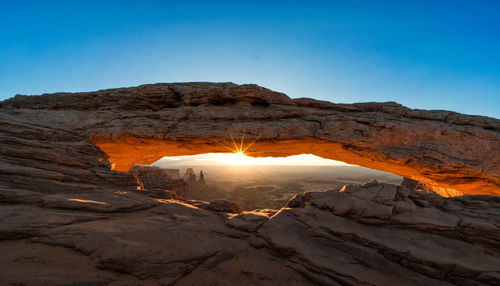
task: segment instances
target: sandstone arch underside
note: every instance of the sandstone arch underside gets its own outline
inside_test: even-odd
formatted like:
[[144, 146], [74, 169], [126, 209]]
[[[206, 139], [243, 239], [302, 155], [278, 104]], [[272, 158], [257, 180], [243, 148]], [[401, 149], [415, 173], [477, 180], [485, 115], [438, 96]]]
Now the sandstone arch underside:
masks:
[[254, 142], [246, 152], [251, 156], [285, 156], [306, 153], [393, 173], [420, 181], [444, 195], [471, 194], [500, 194], [500, 120], [486, 117], [465, 115], [448, 111], [431, 111], [410, 109], [393, 102], [375, 103], [339, 104], [305, 98], [291, 99], [285, 95], [254, 85], [238, 85], [230, 83], [175, 83], [146, 85], [130, 88], [111, 89], [84, 93], [60, 93], [37, 96], [18, 96], [0, 103], [0, 109], [5, 112], [26, 118], [43, 121], [69, 128], [87, 136], [109, 156], [115, 170], [127, 171], [135, 164], [149, 164], [164, 156], [200, 154], [210, 152], [228, 152], [227, 147], [232, 145], [232, 136], [238, 141], [245, 135], [244, 145]]

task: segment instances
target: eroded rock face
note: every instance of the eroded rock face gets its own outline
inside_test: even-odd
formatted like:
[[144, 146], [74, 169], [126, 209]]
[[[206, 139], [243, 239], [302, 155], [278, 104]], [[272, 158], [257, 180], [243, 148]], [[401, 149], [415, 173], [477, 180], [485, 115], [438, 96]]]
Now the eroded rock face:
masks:
[[33, 121], [29, 121], [0, 112], [0, 186], [28, 190], [40, 193], [69, 192], [77, 192], [87, 190], [111, 189], [120, 188], [124, 190], [137, 189], [138, 183], [134, 176], [127, 173], [111, 171], [108, 156], [85, 137], [73, 131], [56, 126]]
[[183, 174], [182, 178], [185, 182], [189, 184], [195, 182], [196, 182], [196, 176], [192, 168], [187, 168], [184, 175]]
[[438, 193], [439, 195], [439, 192], [435, 192], [430, 188], [426, 185], [413, 179], [403, 178], [401, 185], [410, 190], [427, 192], [428, 193]]
[[420, 181], [443, 195], [474, 194], [500, 194], [500, 121], [492, 118], [460, 114], [448, 111], [412, 110], [393, 102], [381, 103], [338, 104], [310, 99], [290, 99], [285, 95], [254, 85], [237, 85], [230, 83], [176, 83], [147, 85], [131, 88], [112, 89], [86, 93], [61, 93], [38, 96], [17, 96], [1, 103], [0, 107], [3, 111], [27, 118], [58, 124], [84, 134], [108, 154], [116, 170], [127, 171], [135, 164], [149, 164], [167, 155], [183, 155], [213, 152], [227, 152], [232, 145], [231, 136], [241, 140], [245, 133], [246, 144], [256, 140], [246, 151], [252, 156], [283, 156], [306, 153], [389, 172]]

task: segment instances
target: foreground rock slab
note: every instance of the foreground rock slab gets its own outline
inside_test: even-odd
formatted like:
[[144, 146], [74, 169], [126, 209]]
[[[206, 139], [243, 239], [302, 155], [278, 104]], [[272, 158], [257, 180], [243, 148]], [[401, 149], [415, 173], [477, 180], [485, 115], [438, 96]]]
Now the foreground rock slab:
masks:
[[[449, 198], [410, 190], [404, 187], [372, 181], [364, 185], [350, 185], [326, 192], [310, 192], [295, 196], [281, 211], [257, 210], [250, 212], [228, 213], [206, 207], [202, 202], [156, 199], [156, 204], [147, 208], [123, 212], [113, 204], [121, 205], [119, 201], [108, 201], [112, 211], [76, 207], [28, 203], [8, 203], [0, 207], [0, 228], [9, 235], [0, 236], [0, 250], [7, 254], [0, 257], [0, 280], [9, 285], [67, 285], [78, 281], [90, 285], [232, 285], [237, 281], [239, 285], [498, 285], [500, 281], [500, 199], [492, 196], [468, 196]], [[87, 199], [91, 199], [92, 193], [87, 193]], [[18, 268], [23, 267], [22, 275]]]

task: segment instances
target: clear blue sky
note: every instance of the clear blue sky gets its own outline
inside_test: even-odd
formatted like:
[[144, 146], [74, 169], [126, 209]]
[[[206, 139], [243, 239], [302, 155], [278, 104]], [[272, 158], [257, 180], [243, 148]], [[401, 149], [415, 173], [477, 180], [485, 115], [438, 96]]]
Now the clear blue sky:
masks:
[[207, 81], [245, 83], [255, 83], [287, 94], [292, 97], [311, 97], [335, 102], [396, 101], [412, 108], [445, 109], [500, 118], [500, 1], [438, 1], [247, 1], [13, 1], [0, 0], [0, 100], [19, 94], [37, 94], [60, 91], [85, 91], [160, 82]]

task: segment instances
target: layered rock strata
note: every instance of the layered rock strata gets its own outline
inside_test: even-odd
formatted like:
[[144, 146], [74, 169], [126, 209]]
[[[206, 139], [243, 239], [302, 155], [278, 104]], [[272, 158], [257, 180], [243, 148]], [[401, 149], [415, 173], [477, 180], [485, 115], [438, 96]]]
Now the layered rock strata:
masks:
[[71, 191], [108, 189], [113, 188], [137, 189], [138, 185], [136, 178], [130, 174], [121, 172], [111, 171], [108, 156], [85, 137], [73, 131], [53, 125], [45, 124], [39, 122], [29, 121], [0, 112], [0, 184], [6, 187], [24, 189], [39, 192], [53, 193]]
[[39, 96], [18, 96], [0, 103], [1, 110], [21, 117], [53, 123], [69, 128], [87, 136], [108, 155], [116, 170], [127, 171], [135, 164], [150, 164], [166, 155], [183, 155], [213, 152], [227, 152], [234, 147], [232, 138], [239, 142], [242, 138], [250, 156], [283, 156], [307, 153], [393, 173], [420, 181], [443, 195], [476, 194], [500, 194], [500, 121], [492, 118], [466, 115], [448, 111], [431, 111], [410, 109], [393, 102], [375, 103], [338, 104], [310, 99], [291, 99], [285, 95], [254, 85], [238, 85], [230, 83], [175, 83], [148, 85], [83, 93], [58, 93]]

